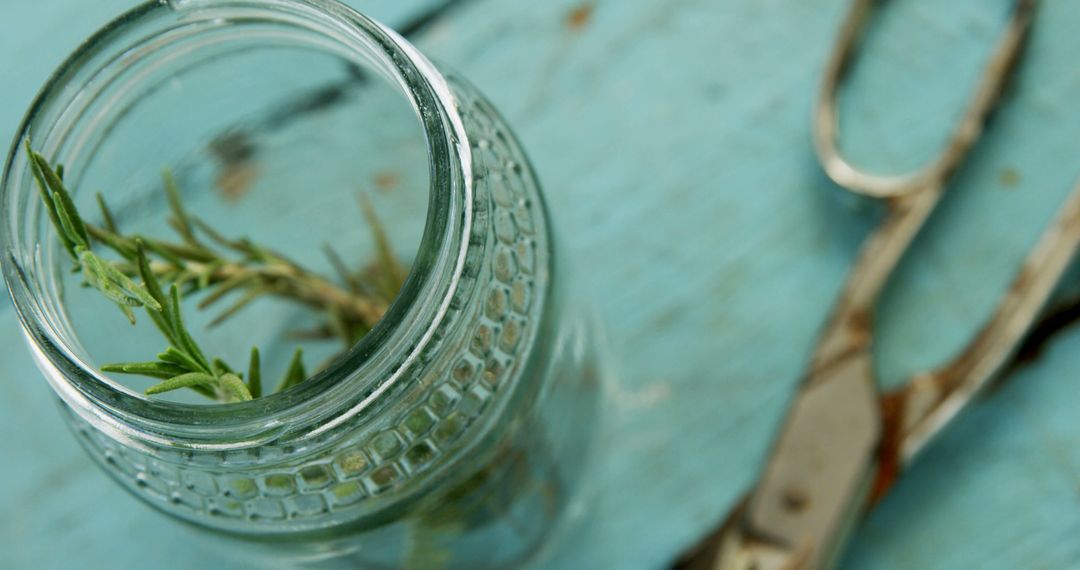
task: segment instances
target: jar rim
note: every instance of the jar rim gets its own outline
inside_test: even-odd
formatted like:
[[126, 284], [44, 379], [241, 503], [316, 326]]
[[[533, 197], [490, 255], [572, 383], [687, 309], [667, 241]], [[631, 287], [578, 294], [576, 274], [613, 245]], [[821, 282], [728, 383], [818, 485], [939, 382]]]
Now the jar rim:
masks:
[[[19, 128], [0, 181], [0, 213], [5, 221], [0, 236], [4, 278], [33, 353], [50, 384], [72, 410], [111, 432], [158, 444], [205, 449], [248, 448], [288, 433], [303, 432], [312, 437], [363, 412], [385, 396], [429, 342], [447, 313], [462, 273], [472, 219], [470, 146], [451, 91], [443, 75], [401, 36], [336, 0], [152, 0], [118, 17], [86, 41], [60, 66], [39, 93]], [[314, 32], [335, 33], [335, 40], [355, 42], [347, 46], [379, 60], [413, 106], [424, 129], [431, 172], [427, 218], [417, 259], [401, 292], [377, 326], [330, 367], [289, 390], [247, 402], [213, 405], [192, 405], [152, 399], [118, 384], [76, 355], [57, 330], [39, 295], [31, 289], [22, 260], [15, 250], [25, 239], [18, 234], [26, 223], [18, 221], [17, 193], [34, 193], [23, 142], [33, 133], [44, 151], [55, 151], [64, 144], [65, 132], [56, 133], [49, 121], [62, 116], [80, 93], [77, 83], [109, 51], [126, 42], [125, 32], [141, 25], [154, 25], [158, 34], [183, 17], [213, 18], [214, 12], [238, 9], [268, 17], [285, 14], [310, 19], [288, 23], [324, 26]], [[404, 359], [378, 358], [388, 347], [408, 346]]]

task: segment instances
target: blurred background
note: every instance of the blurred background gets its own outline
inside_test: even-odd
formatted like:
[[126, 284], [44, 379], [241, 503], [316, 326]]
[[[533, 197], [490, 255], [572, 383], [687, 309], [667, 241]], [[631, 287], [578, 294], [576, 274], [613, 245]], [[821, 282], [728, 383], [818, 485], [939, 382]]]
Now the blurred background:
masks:
[[[548, 565], [557, 568], [664, 568], [719, 521], [754, 479], [815, 338], [862, 239], [879, 217], [877, 208], [845, 198], [821, 173], [810, 146], [810, 119], [821, 70], [848, 2], [844, 0], [348, 0], [349, 4], [400, 31], [427, 54], [473, 81], [505, 115], [535, 162], [566, 250], [579, 268], [575, 293], [592, 298], [607, 327], [614, 365], [585, 523]], [[889, 497], [859, 527], [841, 567], [863, 569], [1080, 568], [1080, 385], [1080, 331], [1064, 315], [991, 392], [935, 444]], [[1080, 34], [1080, 4], [1048, 0], [1041, 4], [1023, 66], [988, 133], [954, 180], [948, 195], [887, 293], [876, 325], [879, 372], [886, 386], [944, 360], [968, 339], [1005, 290], [1013, 272], [1080, 175]], [[31, 361], [9, 302], [0, 309], [0, 568], [144, 568], [151, 555], [178, 568], [215, 567], [217, 560], [177, 538], [174, 524], [137, 502], [92, 465], [60, 423], [50, 393]], [[938, 151], [1006, 20], [1009, 0], [896, 0], [881, 12], [841, 101], [843, 148], [858, 164], [887, 173], [913, 168]], [[0, 139], [8, 141], [46, 76], [87, 36], [135, 3], [129, 0], [0, 0]]]

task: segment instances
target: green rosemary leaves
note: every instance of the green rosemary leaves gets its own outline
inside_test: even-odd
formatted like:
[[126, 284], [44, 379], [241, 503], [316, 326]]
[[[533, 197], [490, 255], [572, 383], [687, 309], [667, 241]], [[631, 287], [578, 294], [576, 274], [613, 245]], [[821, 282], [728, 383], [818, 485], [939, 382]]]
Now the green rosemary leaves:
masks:
[[[325, 316], [325, 324], [304, 335], [310, 338], [339, 338], [347, 349], [375, 326], [404, 282], [405, 271], [391, 251], [385, 232], [366, 199], [361, 201], [362, 212], [371, 227], [378, 254], [374, 270], [351, 273], [329, 247], [326, 251], [342, 282], [341, 286], [270, 250], [248, 240], [227, 238], [186, 209], [171, 173], [165, 172], [163, 184], [170, 211], [168, 222], [179, 241], [164, 241], [143, 236], [122, 234], [102, 195], [96, 195], [103, 225], [87, 224], [78, 210], [64, 181], [63, 166], [53, 166], [26, 141], [31, 169], [50, 220], [61, 243], [72, 259], [73, 271], [82, 273], [85, 283], [116, 304], [130, 322], [135, 323], [135, 309], [144, 309], [169, 346], [152, 361], [110, 364], [102, 367], [103, 372], [138, 375], [160, 380], [145, 392], [150, 395], [186, 388], [223, 403], [249, 400], [263, 396], [262, 374], [259, 350], [253, 347], [246, 373], [238, 372], [219, 358], [208, 358], [184, 323], [182, 300], [193, 292], [205, 292], [198, 308], [207, 309], [229, 298], [233, 301], [210, 322], [212, 327], [227, 321], [261, 296], [272, 296], [296, 302]], [[278, 392], [299, 384], [308, 377], [301, 349], [297, 349], [277, 387]], [[121, 258], [114, 261], [104, 259], [92, 250], [95, 245], [111, 250]]]

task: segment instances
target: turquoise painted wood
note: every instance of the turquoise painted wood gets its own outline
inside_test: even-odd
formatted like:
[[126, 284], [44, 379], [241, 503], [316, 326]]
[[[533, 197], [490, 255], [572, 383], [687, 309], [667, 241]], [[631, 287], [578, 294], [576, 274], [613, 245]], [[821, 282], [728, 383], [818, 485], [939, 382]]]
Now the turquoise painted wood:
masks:
[[[521, 135], [543, 178], [554, 215], [579, 267], [581, 292], [592, 296], [608, 327], [615, 362], [593, 492], [584, 523], [547, 565], [553, 568], [662, 568], [718, 519], [751, 481], [857, 245], [874, 222], [876, 210], [842, 196], [820, 173], [810, 149], [809, 119], [820, 69], [844, 8], [844, 0], [552, 0], [541, 2], [471, 0], [449, 11], [413, 38], [428, 54], [458, 69], [491, 97]], [[844, 569], [1080, 568], [1080, 330], [1066, 330], [1039, 359], [977, 405], [934, 447], [858, 530]], [[1045, 0], [1020, 77], [986, 138], [954, 181], [954, 187], [884, 301], [878, 324], [880, 371], [887, 383], [942, 360], [970, 335], [1007, 285], [1010, 274], [1080, 174], [1080, 34], [1080, 4], [1066, 0]], [[22, 569], [70, 568], [216, 567], [218, 560], [196, 548], [179, 528], [127, 496], [92, 465], [61, 426], [47, 388], [31, 363], [10, 308], [0, 310], [0, 515], [0, 566]], [[902, 169], [930, 155], [965, 96], [1003, 21], [1007, 0], [894, 1], [875, 31], [843, 101], [845, 145], [861, 163], [880, 169]], [[0, 8], [0, 133], [9, 136], [37, 87], [70, 48], [130, 2], [114, 0], [7, 1]], [[397, 26], [437, 3], [433, 1], [352, 0], [355, 6]]]

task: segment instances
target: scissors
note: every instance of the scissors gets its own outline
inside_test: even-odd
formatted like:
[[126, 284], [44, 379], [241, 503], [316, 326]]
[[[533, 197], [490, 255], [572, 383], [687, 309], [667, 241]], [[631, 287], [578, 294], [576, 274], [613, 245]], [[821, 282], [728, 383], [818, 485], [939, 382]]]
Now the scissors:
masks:
[[888, 211], [881, 225], [867, 238], [851, 270], [842, 293], [823, 331], [757, 483], [729, 515], [724, 525], [679, 567], [697, 570], [819, 570], [834, 566], [857, 520], [888, 492], [895, 479], [1009, 361], [1044, 307], [1080, 245], [1080, 185], [1075, 188], [1020, 269], [1009, 290], [981, 330], [953, 359], [937, 369], [914, 374], [899, 388], [883, 393], [876, 386], [872, 350], [874, 305], [895, 268], [944, 193], [950, 177], [977, 142], [1020, 58], [1038, 1], [1016, 0], [1006, 27], [965, 110], [941, 153], [919, 170], [900, 176], [879, 176], [858, 170], [838, 151], [837, 94], [872, 11], [881, 0], [853, 0], [825, 71], [813, 125], [816, 151], [826, 174], [838, 185], [857, 194], [886, 201]]

